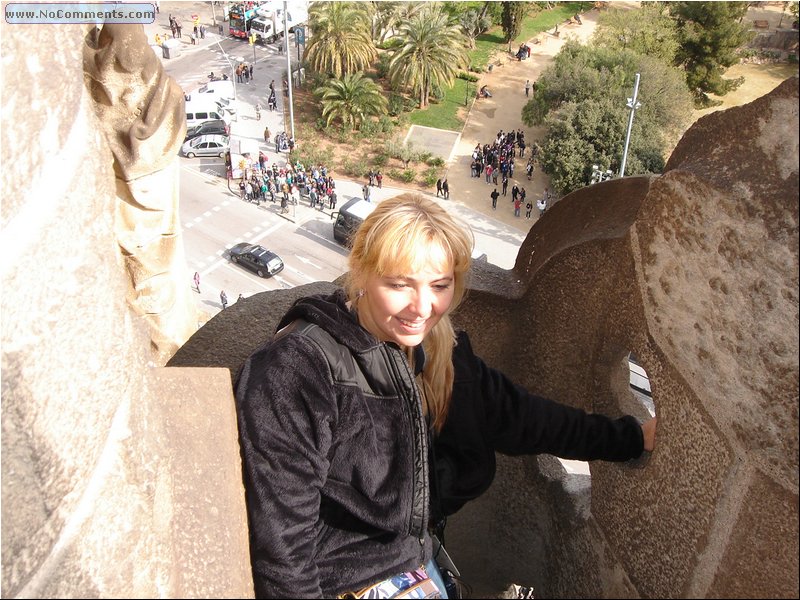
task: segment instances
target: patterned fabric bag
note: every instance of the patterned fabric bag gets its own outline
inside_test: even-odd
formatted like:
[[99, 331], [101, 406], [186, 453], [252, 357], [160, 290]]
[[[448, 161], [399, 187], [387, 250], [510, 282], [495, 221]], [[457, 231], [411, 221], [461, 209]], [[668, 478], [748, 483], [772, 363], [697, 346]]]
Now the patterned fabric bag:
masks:
[[355, 592], [350, 592], [340, 595], [339, 598], [375, 599], [432, 599], [441, 598], [441, 593], [434, 581], [429, 576], [423, 566], [415, 570], [399, 574]]

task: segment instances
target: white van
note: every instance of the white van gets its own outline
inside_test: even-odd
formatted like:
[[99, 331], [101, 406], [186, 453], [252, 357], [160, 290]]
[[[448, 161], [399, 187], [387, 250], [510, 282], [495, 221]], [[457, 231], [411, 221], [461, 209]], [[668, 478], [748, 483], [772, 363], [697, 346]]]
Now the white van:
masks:
[[230, 113], [218, 102], [212, 98], [204, 98], [194, 96], [186, 100], [185, 107], [187, 127], [191, 127], [210, 120], [220, 119], [224, 121], [229, 125], [232, 119]]
[[214, 96], [226, 98], [233, 100], [235, 98], [234, 83], [229, 80], [217, 80], [213, 81], [209, 81], [197, 90], [197, 94], [208, 94]]

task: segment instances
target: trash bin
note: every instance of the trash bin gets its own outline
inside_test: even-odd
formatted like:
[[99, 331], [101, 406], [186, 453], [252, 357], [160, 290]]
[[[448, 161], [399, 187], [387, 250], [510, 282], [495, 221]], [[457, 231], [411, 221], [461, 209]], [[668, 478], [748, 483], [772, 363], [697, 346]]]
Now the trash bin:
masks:
[[162, 44], [163, 58], [168, 59], [172, 59], [180, 57], [180, 47], [181, 43], [179, 39], [167, 38]]

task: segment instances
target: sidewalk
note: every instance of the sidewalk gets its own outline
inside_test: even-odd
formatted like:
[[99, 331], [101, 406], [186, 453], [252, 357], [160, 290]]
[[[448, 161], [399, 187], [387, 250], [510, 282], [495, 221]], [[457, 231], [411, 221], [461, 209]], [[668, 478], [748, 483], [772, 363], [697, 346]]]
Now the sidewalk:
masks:
[[[538, 218], [539, 211], [535, 208], [536, 200], [542, 197], [545, 187], [550, 187], [549, 178], [536, 168], [531, 181], [527, 180], [524, 168], [527, 162], [532, 142], [542, 142], [545, 132], [543, 127], [526, 127], [521, 120], [521, 112], [528, 99], [525, 95], [525, 81], [530, 80], [532, 84], [550, 64], [567, 39], [576, 38], [585, 43], [595, 30], [599, 13], [599, 9], [592, 9], [582, 14], [582, 24], [559, 24], [559, 37], [545, 31], [538, 36], [539, 44], [533, 39], [526, 41], [532, 49], [530, 58], [521, 62], [505, 51], [493, 57], [494, 66], [491, 72], [484, 73], [476, 84], [476, 89], [486, 84], [494, 97], [474, 100], [458, 144], [448, 164], [446, 173], [451, 192], [451, 197], [477, 211], [491, 216], [509, 226], [526, 233]], [[499, 197], [496, 211], [492, 211], [490, 194], [496, 187], [486, 183], [483, 177], [475, 178], [470, 176], [471, 154], [476, 146], [493, 142], [498, 132], [513, 130], [524, 131], [527, 146], [525, 158], [515, 160], [514, 178], [509, 178], [508, 195]], [[510, 192], [515, 183], [526, 190], [527, 196], [534, 205], [531, 220], [526, 219], [524, 205], [520, 217], [515, 217]], [[638, 6], [639, 2], [614, 2], [614, 8], [630, 8]], [[498, 180], [498, 191], [503, 192]]]

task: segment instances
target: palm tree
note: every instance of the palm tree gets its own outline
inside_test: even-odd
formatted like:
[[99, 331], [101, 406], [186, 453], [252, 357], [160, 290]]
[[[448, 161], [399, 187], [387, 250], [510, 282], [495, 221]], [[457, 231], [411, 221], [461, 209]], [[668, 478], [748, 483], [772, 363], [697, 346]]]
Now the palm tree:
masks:
[[348, 73], [354, 73], [366, 69], [378, 56], [371, 38], [371, 14], [367, 7], [370, 3], [352, 2], [313, 2], [309, 9], [309, 25], [312, 33], [304, 54], [304, 60], [311, 70], [331, 75], [338, 79]]
[[373, 31], [373, 39], [376, 39], [379, 44], [385, 42], [388, 37], [394, 34], [400, 22], [409, 20], [412, 16], [424, 8], [424, 3], [417, 1], [385, 1], [381, 0], [372, 2], [374, 8]]
[[458, 24], [450, 21], [448, 16], [438, 4], [427, 4], [422, 10], [400, 25], [397, 35], [403, 43], [394, 53], [389, 63], [388, 74], [392, 84], [410, 88], [418, 95], [420, 108], [427, 106], [429, 98], [434, 86], [444, 87], [453, 85], [458, 69], [468, 64], [465, 48], [468, 44]]
[[322, 115], [328, 125], [337, 118], [345, 125], [358, 129], [366, 118], [370, 116], [386, 114], [388, 103], [380, 87], [372, 80], [364, 76], [362, 72], [344, 75], [341, 79], [332, 78], [325, 84], [316, 90], [315, 94], [320, 97], [323, 108]]

